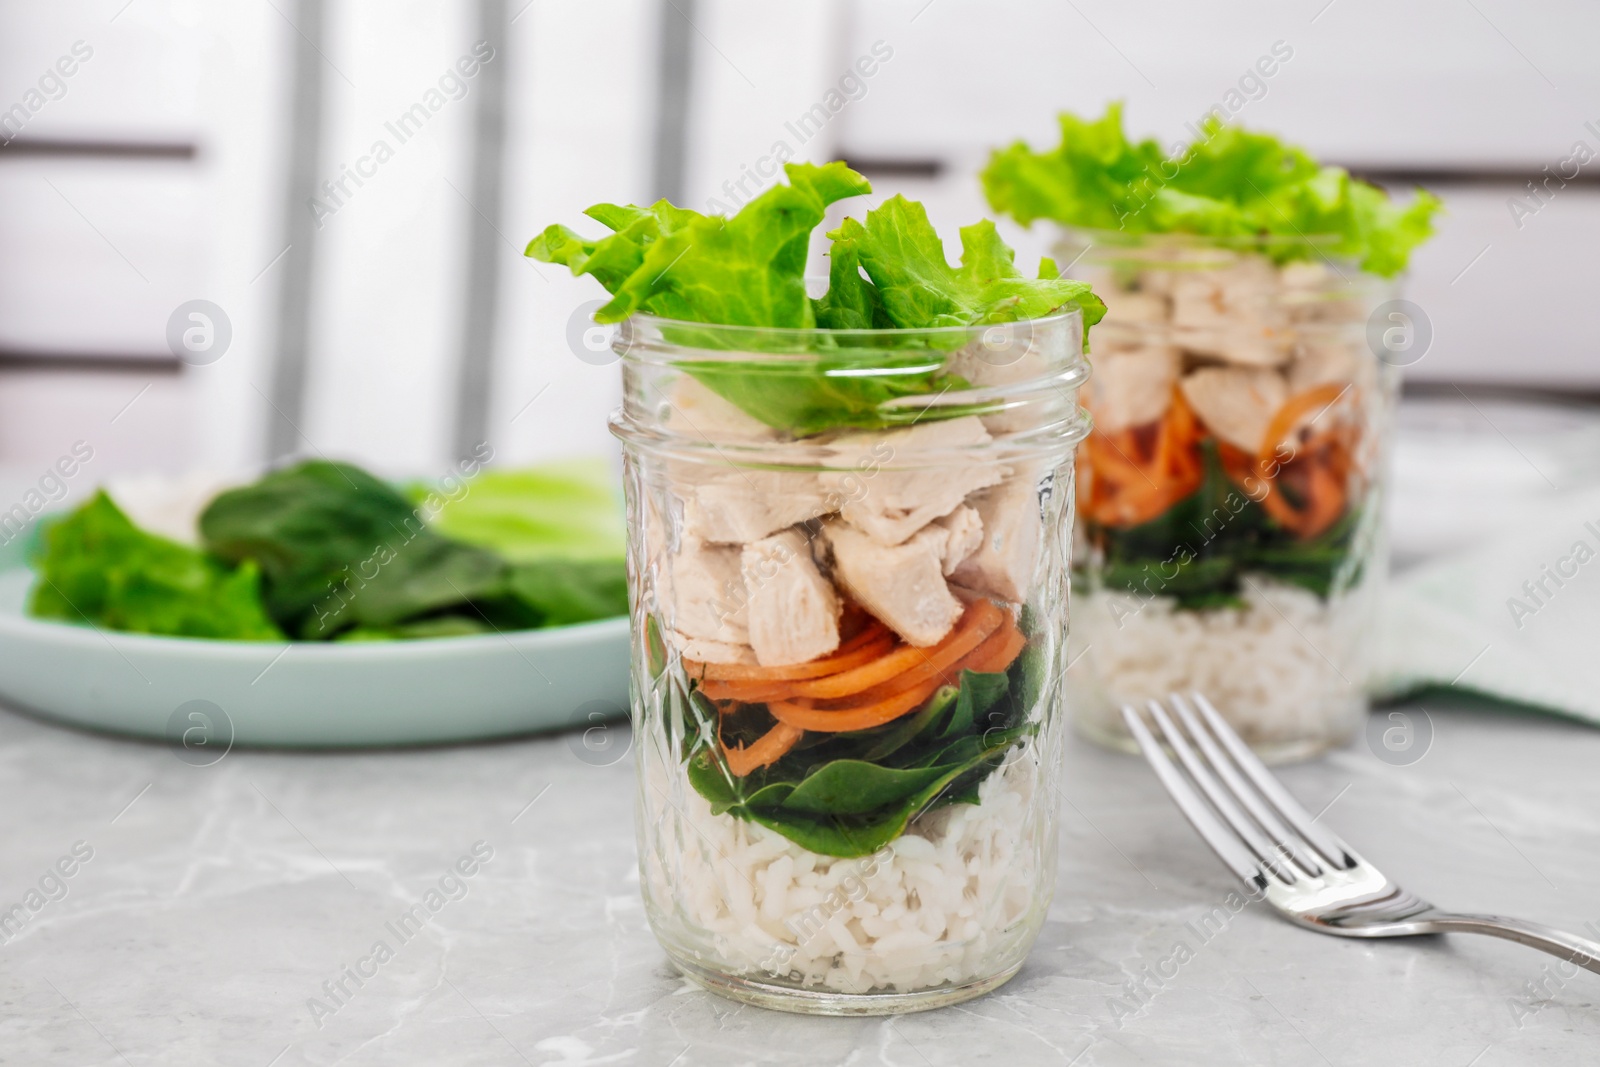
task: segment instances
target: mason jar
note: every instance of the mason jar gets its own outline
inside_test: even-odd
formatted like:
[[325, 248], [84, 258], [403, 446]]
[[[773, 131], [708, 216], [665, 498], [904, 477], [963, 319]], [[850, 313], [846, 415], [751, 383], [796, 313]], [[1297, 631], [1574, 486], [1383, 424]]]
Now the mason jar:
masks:
[[951, 1004], [997, 987], [1017, 971], [1039, 931], [1053, 891], [1075, 447], [1089, 429], [1076, 398], [1088, 372], [1076, 308], [1044, 319], [966, 329], [838, 331], [709, 326], [634, 316], [619, 332], [625, 398], [611, 425], [623, 444], [628, 509], [638, 850], [646, 915], [672, 962], [695, 983], [736, 999], [788, 1011], [879, 1015]]
[[1069, 678], [1077, 727], [1093, 740], [1132, 751], [1119, 709], [1178, 691], [1201, 690], [1250, 745], [1268, 761], [1305, 758], [1350, 740], [1364, 720], [1379, 596], [1386, 572], [1384, 487], [1399, 375], [1414, 327], [1390, 284], [1329, 253], [1332, 239], [1271, 237], [1227, 241], [1183, 235], [1136, 235], [1068, 230], [1057, 252], [1104, 297], [1109, 312], [1092, 336], [1094, 379], [1084, 398], [1095, 428], [1079, 453], [1073, 666]]

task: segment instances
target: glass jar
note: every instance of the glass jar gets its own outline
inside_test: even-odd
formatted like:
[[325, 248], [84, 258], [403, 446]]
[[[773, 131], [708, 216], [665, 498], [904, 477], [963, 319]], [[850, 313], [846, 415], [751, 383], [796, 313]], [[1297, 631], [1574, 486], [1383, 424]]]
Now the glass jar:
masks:
[[1058, 769], [1063, 730], [1059, 684], [1065, 644], [1074, 449], [1089, 428], [1076, 399], [1087, 373], [1079, 311], [982, 328], [923, 331], [772, 330], [676, 323], [636, 315], [620, 332], [625, 401], [611, 423], [624, 448], [634, 649], [633, 705], [642, 890], [651, 927], [676, 967], [698, 984], [736, 999], [778, 1009], [825, 1014], [881, 1014], [930, 1008], [982, 994], [1015, 974], [1040, 929], [1054, 887]]
[[1190, 236], [1066, 231], [1057, 253], [1102, 294], [1109, 311], [1093, 335], [1094, 380], [1085, 400], [1096, 426], [1079, 454], [1073, 663], [1069, 676], [1076, 725], [1093, 740], [1132, 751], [1119, 709], [1176, 691], [1199, 689], [1264, 759], [1280, 761], [1305, 758], [1350, 740], [1363, 722], [1379, 593], [1386, 570], [1383, 496], [1399, 368], [1368, 341], [1369, 320], [1394, 286], [1326, 254], [1321, 240], [1269, 238], [1228, 241]]

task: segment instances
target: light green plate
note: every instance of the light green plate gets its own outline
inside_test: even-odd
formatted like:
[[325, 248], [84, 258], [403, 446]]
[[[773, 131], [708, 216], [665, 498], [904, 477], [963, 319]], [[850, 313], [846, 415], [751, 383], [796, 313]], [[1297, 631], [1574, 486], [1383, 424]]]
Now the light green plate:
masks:
[[384, 643], [248, 643], [124, 634], [28, 618], [23, 610], [33, 575], [15, 567], [0, 574], [0, 703], [86, 728], [169, 740], [200, 760], [223, 745], [322, 747], [401, 745], [469, 741], [583, 726], [624, 715], [628, 699], [629, 622], [618, 619], [554, 629]]

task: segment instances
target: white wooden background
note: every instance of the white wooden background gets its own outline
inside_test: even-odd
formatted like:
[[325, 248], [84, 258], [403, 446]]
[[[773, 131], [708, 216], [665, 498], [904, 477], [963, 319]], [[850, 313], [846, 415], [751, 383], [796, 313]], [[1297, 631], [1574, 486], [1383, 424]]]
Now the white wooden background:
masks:
[[[661, 12], [685, 9], [693, 21], [685, 201], [701, 208], [784, 140], [801, 158], [938, 165], [937, 176], [884, 170], [877, 194], [904, 189], [926, 198], [950, 230], [985, 212], [972, 177], [988, 146], [1020, 136], [1049, 142], [1056, 108], [1094, 112], [1121, 97], [1132, 129], [1174, 139], [1278, 40], [1295, 51], [1238, 119], [1291, 136], [1325, 157], [1379, 173], [1427, 172], [1450, 208], [1439, 238], [1417, 257], [1408, 293], [1432, 318], [1437, 339], [1412, 379], [1600, 389], [1600, 302], [1592, 297], [1600, 228], [1600, 159], [1519, 230], [1505, 200], [1583, 139], [1600, 152], [1600, 90], [1600, 7], [1575, 0], [1526, 5], [1497, 0], [1146, 3], [942, 0], [798, 0], [778, 6], [739, 0], [511, 0], [514, 19], [494, 61], [507, 64], [509, 113], [493, 402], [486, 434], [505, 461], [611, 451], [603, 419], [617, 399], [616, 369], [580, 361], [567, 344], [568, 321], [596, 290], [520, 255], [528, 236], [594, 201], [650, 198]], [[0, 111], [18, 102], [77, 40], [95, 53], [27, 123], [21, 139], [191, 145], [194, 156], [129, 157], [0, 151], [0, 465], [47, 463], [80, 437], [96, 443], [102, 472], [240, 468], [264, 461], [284, 214], [292, 0], [0, 0]], [[397, 474], [440, 471], [449, 460], [461, 323], [474, 96], [450, 102], [316, 234], [307, 404], [299, 423], [302, 451], [349, 457]], [[329, 0], [321, 170], [333, 178], [476, 43], [475, 4], [462, 0]], [[162, 368], [166, 319], [176, 305], [199, 296], [221, 305], [234, 326], [230, 351], [209, 367]], [[822, 131], [802, 145], [789, 127], [879, 41], [893, 52]], [[1044, 237], [1009, 228], [1023, 252], [1036, 256]]]

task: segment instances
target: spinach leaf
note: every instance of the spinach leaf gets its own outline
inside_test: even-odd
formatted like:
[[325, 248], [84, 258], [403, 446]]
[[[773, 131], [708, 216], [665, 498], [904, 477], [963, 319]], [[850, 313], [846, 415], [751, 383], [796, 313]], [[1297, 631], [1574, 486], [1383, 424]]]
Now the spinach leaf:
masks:
[[206, 548], [227, 561], [256, 560], [266, 580], [265, 597], [269, 614], [288, 634], [322, 640], [353, 626], [389, 627], [409, 619], [508, 595], [508, 565], [492, 552], [453, 541], [428, 529], [408, 501], [391, 486], [348, 464], [312, 461], [270, 473], [254, 484], [221, 494], [207, 507], [199, 522]]
[[195, 549], [138, 529], [103, 490], [66, 517], [51, 523], [43, 532], [41, 551], [32, 562], [40, 577], [31, 595], [29, 610], [33, 616], [101, 626], [118, 631], [174, 636], [257, 641], [283, 640], [283, 635], [268, 617], [262, 603], [259, 571], [252, 561], [231, 568]]
[[1011, 679], [1007, 673], [981, 673], [963, 669], [961, 675], [958, 698], [952, 715], [938, 736], [942, 739], [964, 734], [971, 730], [978, 715], [988, 711], [1009, 690]]
[[[844, 759], [829, 763], [806, 778], [783, 797], [781, 804], [785, 809], [813, 814], [860, 815], [902, 800], [944, 775], [939, 767], [910, 770], [895, 769], [862, 760]], [[748, 802], [753, 808], [761, 806], [760, 796], [752, 796]]]
[[[978, 783], [1020, 739], [1033, 732], [1033, 726], [998, 727], [994, 722], [979, 723], [986, 713], [1015, 697], [1027, 674], [1019, 661], [1012, 672], [985, 674], [963, 672], [960, 686], [944, 686], [916, 713], [884, 729], [826, 736], [812, 748], [798, 747], [771, 766], [740, 779], [729, 774], [711, 743], [701, 744], [687, 759], [686, 774], [693, 788], [709, 801], [715, 814], [725, 813], [763, 825], [814, 851], [837, 856], [867, 855], [903, 832], [909, 821], [931, 806], [973, 799]], [[749, 708], [721, 727], [728, 743], [746, 742], [771, 728], [770, 716]], [[941, 738], [947, 719], [962, 705], [960, 730]], [[708, 704], [698, 711], [703, 722], [716, 722], [716, 710]]]
[[1262, 506], [1233, 484], [1222, 468], [1213, 440], [1201, 443], [1204, 478], [1195, 492], [1146, 524], [1125, 528], [1091, 526], [1089, 539], [1100, 555], [1100, 580], [1106, 588], [1146, 597], [1171, 596], [1182, 611], [1242, 606], [1243, 575], [1257, 573], [1301, 587], [1323, 598], [1355, 578], [1353, 570], [1367, 550], [1358, 541], [1364, 527], [1363, 510], [1355, 507], [1315, 540], [1301, 542], [1277, 526]]
[[913, 817], [938, 801], [952, 783], [1002, 756], [1016, 738], [1009, 738], [976, 750], [964, 762], [931, 769], [937, 774], [914, 792], [895, 802], [866, 814], [814, 814], [736, 804], [725, 809], [732, 814], [767, 827], [814, 852], [846, 858], [868, 855], [902, 834]]
[[870, 742], [860, 755], [861, 760], [882, 761], [889, 758], [926, 731], [931, 731], [935, 725], [956, 702], [959, 696], [959, 689], [954, 686], [942, 686], [917, 713], [890, 724], [887, 730], [871, 738]]
[[622, 560], [545, 560], [516, 565], [510, 572], [509, 592], [538, 615], [539, 625], [556, 626], [586, 622], [629, 614], [626, 567]]

